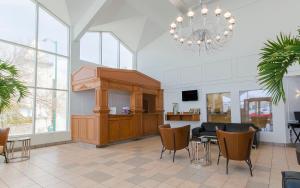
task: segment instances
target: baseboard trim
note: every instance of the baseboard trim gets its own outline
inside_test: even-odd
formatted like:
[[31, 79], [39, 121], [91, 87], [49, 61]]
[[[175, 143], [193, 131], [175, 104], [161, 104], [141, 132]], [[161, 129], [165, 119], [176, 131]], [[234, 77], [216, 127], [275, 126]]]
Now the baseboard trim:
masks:
[[[35, 149], [48, 147], [60, 145], [74, 143], [74, 141], [70, 140], [68, 141], [63, 141], [57, 142], [47, 143], [43, 144], [31, 145], [30, 149]], [[13, 151], [17, 152], [22, 150], [22, 148], [21, 147], [17, 147], [13, 149], [15, 150]]]

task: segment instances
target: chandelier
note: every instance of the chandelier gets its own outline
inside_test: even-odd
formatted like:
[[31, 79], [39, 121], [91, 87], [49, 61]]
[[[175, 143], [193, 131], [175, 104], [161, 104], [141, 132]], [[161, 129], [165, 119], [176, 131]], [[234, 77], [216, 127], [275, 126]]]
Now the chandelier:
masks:
[[174, 40], [178, 42], [181, 46], [190, 49], [198, 49], [199, 53], [203, 50], [208, 51], [212, 49], [216, 49], [222, 46], [232, 36], [234, 27], [236, 21], [232, 14], [228, 11], [224, 11], [218, 6], [211, 10], [208, 9], [207, 5], [200, 0], [200, 4], [195, 8], [190, 8], [188, 12], [177, 17], [170, 25], [170, 33]]

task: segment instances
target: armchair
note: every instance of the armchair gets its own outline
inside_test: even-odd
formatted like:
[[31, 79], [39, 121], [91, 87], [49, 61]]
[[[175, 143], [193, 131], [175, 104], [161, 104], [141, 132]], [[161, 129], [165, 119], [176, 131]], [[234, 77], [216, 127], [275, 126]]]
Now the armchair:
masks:
[[189, 156], [190, 159], [189, 143], [190, 137], [190, 125], [188, 125], [181, 127], [175, 128], [171, 128], [169, 124], [165, 124], [167, 125], [163, 125], [159, 126], [159, 130], [161, 138], [162, 146], [161, 156], [160, 159], [162, 159], [163, 153], [167, 150], [174, 151], [173, 156], [173, 163], [175, 159], [175, 154], [177, 150], [187, 149]]
[[0, 129], [0, 155], [3, 155], [5, 158], [5, 162], [8, 163], [8, 159], [7, 154], [6, 145], [10, 129], [8, 128], [4, 129]]
[[[246, 162], [249, 167], [251, 176], [253, 175], [252, 172], [252, 163], [250, 157], [251, 152], [251, 148], [255, 131], [253, 128], [249, 128], [249, 132], [227, 132], [220, 130], [216, 130], [219, 146], [220, 152], [222, 156], [226, 158], [226, 174], [228, 174], [228, 166], [229, 160], [244, 161]], [[218, 165], [219, 163], [220, 153], [218, 159]]]

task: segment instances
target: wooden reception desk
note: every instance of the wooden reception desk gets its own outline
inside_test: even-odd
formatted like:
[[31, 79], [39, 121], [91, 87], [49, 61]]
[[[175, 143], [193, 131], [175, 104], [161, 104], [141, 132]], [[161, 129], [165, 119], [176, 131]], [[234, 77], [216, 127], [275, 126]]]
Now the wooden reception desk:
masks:
[[[90, 100], [95, 100], [95, 106], [93, 110], [94, 114], [90, 115], [71, 115], [71, 132], [73, 140], [97, 145], [99, 147], [104, 146], [119, 141], [138, 138], [148, 135], [158, 133], [158, 126], [163, 124], [163, 91], [160, 82], [149, 77], [135, 70], [127, 70], [98, 67], [92, 67], [84, 66], [72, 74], [72, 90], [75, 92], [79, 92], [87, 90], [95, 90], [95, 98]], [[108, 90], [118, 90], [130, 92], [130, 114], [121, 114], [111, 115], [108, 104]]]

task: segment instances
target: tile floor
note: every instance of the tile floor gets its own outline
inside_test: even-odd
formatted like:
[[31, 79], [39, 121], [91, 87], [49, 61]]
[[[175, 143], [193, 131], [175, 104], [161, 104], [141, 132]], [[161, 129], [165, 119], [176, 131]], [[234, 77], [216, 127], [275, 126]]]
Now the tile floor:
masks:
[[161, 146], [159, 137], [153, 137], [116, 145], [98, 149], [91, 145], [76, 143], [43, 148], [32, 150], [32, 158], [27, 162], [4, 164], [0, 158], [0, 187], [28, 187], [32, 188], [39, 187], [53, 187], [58, 188], [81, 187], [96, 187], [100, 188], [109, 187], [116, 187], [127, 188], [131, 187], [148, 188], [154, 187], [159, 188], [165, 188], [178, 187], [185, 188], [194, 187], [211, 188], [215, 187], [230, 188], [237, 188], [241, 187], [252, 188], [277, 188], [281, 187], [281, 170], [295, 170], [300, 171], [300, 167], [296, 164], [296, 158], [294, 148], [265, 145], [261, 145], [257, 150], [253, 150], [252, 155], [252, 160], [254, 164], [253, 177], [249, 176], [249, 170], [245, 163], [231, 161], [229, 167], [229, 175], [225, 175], [225, 160], [221, 159], [219, 166], [216, 165], [216, 161], [218, 152], [217, 146], [212, 145], [212, 158], [213, 162], [211, 166], [203, 167], [189, 163], [187, 152], [184, 150], [177, 152], [175, 163], [172, 163], [172, 156], [167, 151], [162, 160], [159, 159]]

